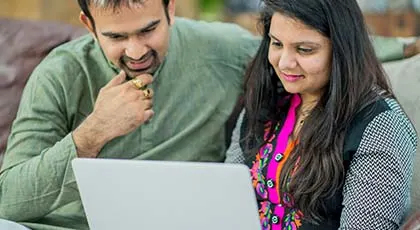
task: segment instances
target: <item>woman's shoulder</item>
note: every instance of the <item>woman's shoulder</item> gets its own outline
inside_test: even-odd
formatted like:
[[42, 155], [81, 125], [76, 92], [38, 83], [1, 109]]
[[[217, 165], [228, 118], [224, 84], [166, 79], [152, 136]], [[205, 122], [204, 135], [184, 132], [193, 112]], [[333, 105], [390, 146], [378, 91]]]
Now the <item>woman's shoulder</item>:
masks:
[[393, 119], [399, 120], [401, 124], [411, 125], [410, 121], [403, 109], [395, 98], [380, 98], [359, 110], [354, 117], [349, 127], [349, 131], [355, 132], [359, 132], [363, 133], [365, 128], [370, 125], [383, 125]]
[[350, 152], [354, 153], [359, 149], [362, 144], [365, 145], [379, 145], [389, 143], [400, 142], [404, 140], [404, 143], [408, 145], [416, 145], [417, 141], [417, 136], [413, 125], [401, 106], [395, 98], [381, 98], [361, 109], [357, 114], [356, 114], [348, 130], [345, 140], [344, 149], [345, 153], [344, 157], [346, 161], [352, 159], [352, 154], [345, 154]]

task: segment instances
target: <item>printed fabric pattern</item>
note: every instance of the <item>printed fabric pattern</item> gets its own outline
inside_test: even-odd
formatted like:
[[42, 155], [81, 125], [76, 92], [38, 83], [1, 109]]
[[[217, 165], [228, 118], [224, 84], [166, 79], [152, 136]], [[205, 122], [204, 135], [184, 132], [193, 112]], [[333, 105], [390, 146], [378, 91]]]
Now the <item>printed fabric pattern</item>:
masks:
[[292, 96], [289, 110], [282, 127], [280, 127], [280, 121], [275, 125], [274, 132], [270, 132], [273, 123], [269, 122], [265, 125], [265, 131], [264, 138], [265, 144], [261, 147], [256, 155], [256, 158], [251, 169], [252, 182], [257, 196], [259, 212], [261, 224], [263, 230], [297, 230], [301, 225], [301, 220], [303, 216], [302, 212], [294, 208], [294, 204], [292, 196], [286, 192], [281, 193], [283, 194], [280, 201], [279, 181], [281, 170], [290, 153], [297, 142], [289, 142], [289, 137], [293, 131], [296, 121], [296, 110], [302, 101], [298, 94]]

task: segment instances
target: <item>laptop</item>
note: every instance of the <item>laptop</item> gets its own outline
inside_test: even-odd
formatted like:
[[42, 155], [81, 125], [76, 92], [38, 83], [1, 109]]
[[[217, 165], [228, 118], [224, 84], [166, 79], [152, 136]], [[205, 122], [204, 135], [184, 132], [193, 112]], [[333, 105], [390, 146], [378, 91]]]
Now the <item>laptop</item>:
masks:
[[184, 162], [150, 161], [103, 159], [87, 159], [79, 158], [72, 161], [72, 165], [89, 225], [92, 230], [124, 229], [185, 230], [193, 229], [208, 230], [260, 230], [261, 226], [259, 221], [256, 198], [251, 183], [249, 170], [246, 166], [237, 164]]

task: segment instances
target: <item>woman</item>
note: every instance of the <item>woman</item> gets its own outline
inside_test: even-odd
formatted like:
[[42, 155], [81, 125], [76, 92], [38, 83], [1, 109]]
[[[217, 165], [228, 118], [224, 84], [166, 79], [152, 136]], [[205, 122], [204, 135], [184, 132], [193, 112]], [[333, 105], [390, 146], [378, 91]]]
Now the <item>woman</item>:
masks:
[[417, 140], [414, 128], [394, 97], [381, 66], [376, 57], [368, 36], [361, 12], [355, 0], [264, 0], [265, 6], [262, 12], [263, 40], [255, 58], [251, 64], [246, 78], [245, 113], [239, 120], [235, 133], [240, 135], [232, 144], [230, 151], [235, 151], [236, 144], [249, 160], [253, 182], [258, 202], [262, 229], [398, 229], [408, 208], [413, 161]]

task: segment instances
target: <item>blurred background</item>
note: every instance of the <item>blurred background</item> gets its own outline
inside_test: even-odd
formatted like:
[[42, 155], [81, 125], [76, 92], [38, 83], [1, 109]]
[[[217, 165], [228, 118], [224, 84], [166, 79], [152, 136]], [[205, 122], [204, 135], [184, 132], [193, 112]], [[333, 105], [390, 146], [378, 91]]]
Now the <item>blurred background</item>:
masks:
[[[420, 36], [420, 0], [358, 0], [359, 4], [363, 10], [367, 24], [368, 24], [372, 34], [387, 36]], [[217, 20], [232, 22], [237, 23], [257, 34], [255, 22], [257, 17], [256, 13], [260, 5], [260, 0], [177, 0], [177, 15], [179, 16], [210, 21]], [[76, 0], [0, 0], [0, 17], [35, 20], [42, 20], [63, 22], [74, 25], [79, 26], [78, 18], [79, 8]]]

